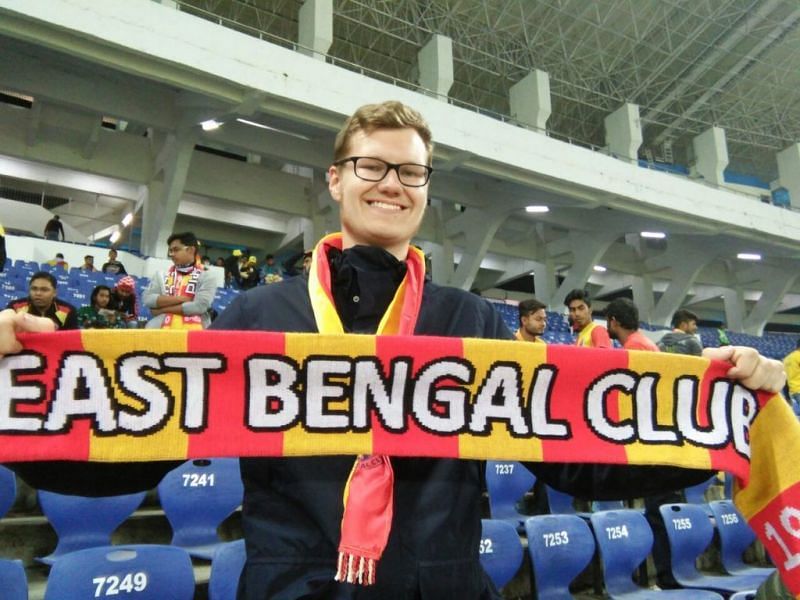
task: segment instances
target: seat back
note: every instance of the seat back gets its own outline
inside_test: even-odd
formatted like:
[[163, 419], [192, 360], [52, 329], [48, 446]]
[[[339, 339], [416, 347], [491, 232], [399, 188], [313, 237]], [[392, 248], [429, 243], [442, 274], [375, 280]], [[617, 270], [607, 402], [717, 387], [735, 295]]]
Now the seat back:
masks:
[[17, 560], [4, 560], [0, 559], [0, 590], [2, 590], [2, 598], [5, 600], [28, 600], [28, 586], [24, 567], [21, 561]]
[[60, 558], [50, 570], [44, 600], [70, 600], [106, 597], [131, 597], [137, 600], [193, 600], [195, 584], [191, 559], [185, 551], [175, 547], [159, 545], [129, 545], [92, 548], [71, 553]]
[[242, 504], [243, 490], [238, 458], [224, 458], [188, 461], [168, 473], [158, 485], [158, 493], [161, 505], [173, 531], [172, 544], [185, 548], [193, 555], [211, 559], [216, 545], [221, 543], [217, 533], [218, 525]]
[[591, 505], [593, 512], [602, 511], [623, 510], [626, 508], [623, 501], [619, 500], [614, 500], [608, 501], [593, 501]]
[[670, 548], [672, 569], [674, 575], [678, 581], [695, 579], [700, 576], [696, 566], [696, 560], [699, 556], [709, 545], [713, 536], [713, 526], [708, 517], [701, 507], [697, 505], [682, 503], [675, 504], [665, 504], [660, 507], [660, 512], [664, 521]]
[[13, 505], [16, 498], [16, 480], [14, 472], [4, 466], [0, 466], [0, 517], [3, 517]]
[[714, 517], [720, 540], [720, 552], [722, 565], [727, 572], [733, 574], [749, 569], [743, 560], [743, 554], [756, 538], [755, 534], [751, 528], [730, 500], [721, 500], [708, 503]]
[[492, 519], [525, 519], [516, 509], [516, 503], [528, 491], [532, 488], [536, 480], [535, 476], [519, 462], [486, 461], [486, 480]]
[[603, 566], [604, 578], [608, 592], [612, 596], [642, 590], [632, 580], [633, 571], [647, 558], [653, 543], [652, 530], [641, 512], [633, 510], [621, 510], [594, 512], [590, 518]]
[[508, 522], [494, 519], [483, 519], [481, 539], [479, 549], [480, 563], [498, 588], [503, 587], [512, 579], [519, 569], [523, 556], [523, 549], [521, 541], [515, 527]]
[[49, 556], [36, 559], [50, 565], [58, 558], [67, 553], [92, 547], [110, 545], [112, 533], [140, 506], [146, 494], [142, 492], [125, 495], [93, 498], [89, 497], [66, 495], [40, 490], [38, 493], [39, 503], [44, 514], [58, 535], [57, 547]]
[[213, 556], [211, 566], [209, 581], [209, 600], [236, 600], [239, 579], [246, 561], [246, 554], [244, 540], [238, 540], [231, 542], [225, 543], [218, 546]]
[[573, 503], [574, 497], [566, 493], [554, 489], [549, 486], [546, 486], [547, 496], [551, 514], [559, 514], [572, 515], [577, 514]]
[[572, 599], [568, 586], [574, 578], [586, 568], [594, 553], [595, 543], [588, 524], [577, 515], [543, 515], [529, 518], [525, 521], [528, 543], [528, 550], [531, 558], [536, 589], [538, 597], [555, 600]]
[[685, 488], [684, 493], [686, 503], [695, 504], [706, 504], [705, 495], [706, 491], [716, 479], [716, 474], [707, 480], [696, 485]]

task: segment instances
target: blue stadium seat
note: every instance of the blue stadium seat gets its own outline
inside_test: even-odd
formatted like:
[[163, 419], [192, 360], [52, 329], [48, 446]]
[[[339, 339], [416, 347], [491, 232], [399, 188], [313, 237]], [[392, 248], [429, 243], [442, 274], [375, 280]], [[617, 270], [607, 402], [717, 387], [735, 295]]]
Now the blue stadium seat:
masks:
[[527, 516], [518, 512], [516, 507], [517, 503], [534, 485], [536, 478], [532, 473], [519, 462], [486, 461], [486, 479], [491, 515], [492, 519], [501, 519], [513, 523], [515, 527], [521, 527]]
[[720, 548], [721, 562], [725, 571], [732, 575], [760, 575], [765, 579], [773, 572], [775, 568], [750, 566], [743, 562], [743, 553], [755, 542], [756, 536], [752, 529], [730, 500], [720, 500], [709, 503], [710, 509], [714, 517], [720, 541]]
[[521, 565], [524, 552], [520, 538], [514, 526], [507, 522], [491, 519], [483, 519], [479, 554], [481, 564], [494, 583], [497, 588], [502, 588], [515, 576]]
[[700, 572], [696, 566], [697, 558], [706, 550], [713, 538], [714, 528], [705, 512], [698, 505], [684, 504], [665, 504], [659, 508], [664, 521], [670, 548], [672, 572], [675, 579], [680, 585], [687, 588], [712, 590], [727, 593], [752, 590], [756, 589], [763, 579], [759, 576], [747, 575], [707, 575]]
[[531, 517], [525, 522], [528, 544], [528, 551], [531, 558], [537, 597], [552, 600], [573, 600], [569, 590], [569, 586], [573, 579], [585, 569], [594, 554], [595, 545], [591, 531], [586, 521], [575, 515], [544, 515]]
[[24, 567], [22, 562], [18, 560], [6, 560], [0, 559], [0, 588], [3, 600], [28, 600], [28, 586]]
[[566, 493], [556, 490], [550, 486], [546, 486], [549, 507], [552, 514], [575, 515], [577, 511], [574, 507], [574, 497]]
[[195, 584], [191, 559], [186, 552], [176, 547], [155, 545], [128, 545], [92, 548], [70, 553], [56, 562], [50, 572], [45, 593], [44, 600], [70, 600], [113, 597], [132, 598], [139, 600], [193, 600]]
[[36, 559], [40, 562], [52, 565], [68, 553], [88, 548], [110, 545], [112, 533], [137, 509], [144, 499], [146, 492], [125, 495], [102, 497], [89, 497], [66, 495], [40, 490], [38, 494], [40, 507], [58, 535], [57, 548], [48, 556]]
[[168, 473], [158, 485], [158, 493], [162, 508], [173, 529], [172, 544], [184, 548], [193, 556], [210, 560], [221, 541], [217, 533], [219, 524], [242, 504], [243, 490], [238, 459], [231, 458], [188, 461]]
[[713, 592], [697, 590], [672, 590], [656, 591], [643, 588], [633, 581], [633, 573], [646, 559], [650, 552], [653, 544], [653, 535], [649, 525], [641, 512], [634, 510], [597, 511], [591, 515], [591, 522], [602, 562], [606, 591], [612, 600], [657, 600], [661, 598], [681, 598], [687, 600], [722, 600], [722, 596]]
[[238, 540], [222, 544], [216, 549], [212, 559], [209, 581], [209, 600], [236, 600], [238, 584], [246, 559], [246, 553], [244, 540]]
[[706, 505], [705, 494], [707, 490], [716, 480], [716, 474], [707, 480], [697, 485], [685, 488], [684, 495], [687, 503], [701, 505]]
[[4, 466], [0, 466], [0, 517], [3, 517], [13, 505], [16, 498], [16, 480], [14, 472]]

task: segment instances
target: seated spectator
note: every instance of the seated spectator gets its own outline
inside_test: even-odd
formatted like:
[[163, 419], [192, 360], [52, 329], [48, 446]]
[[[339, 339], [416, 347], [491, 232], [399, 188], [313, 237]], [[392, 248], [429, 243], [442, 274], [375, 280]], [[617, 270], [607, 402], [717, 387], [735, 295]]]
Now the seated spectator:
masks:
[[225, 268], [225, 259], [221, 257], [218, 257], [214, 262], [214, 266]]
[[257, 265], [257, 258], [254, 256], [250, 256], [246, 262], [241, 266], [239, 271], [240, 275], [240, 287], [244, 290], [251, 289], [257, 286], [259, 282], [259, 271]]
[[118, 318], [118, 313], [110, 307], [111, 297], [111, 290], [108, 286], [102, 285], [98, 285], [93, 289], [90, 299], [90, 304], [79, 309], [77, 314], [78, 324], [81, 329], [86, 329], [95, 328], [100, 329], [124, 327], [124, 322]]
[[54, 258], [47, 262], [48, 265], [66, 270], [68, 270], [70, 265], [66, 262], [62, 253], [57, 253]]
[[113, 248], [109, 250], [107, 262], [102, 265], [102, 272], [114, 275], [118, 274], [127, 275], [124, 265], [119, 261], [117, 259], [118, 252]]
[[82, 271], [93, 272], [97, 272], [97, 268], [93, 264], [94, 257], [91, 255], [86, 255], [84, 258], [84, 263], [78, 268]]
[[686, 309], [680, 309], [674, 313], [672, 320], [673, 331], [666, 334], [658, 341], [657, 345], [662, 352], [701, 356], [702, 352], [702, 347], [696, 335], [697, 329], [697, 315]]
[[626, 350], [640, 350], [658, 352], [659, 348], [656, 344], [639, 331], [639, 312], [635, 304], [629, 298], [616, 298], [609, 303], [606, 308], [607, 329], [611, 339], [618, 340]]
[[118, 313], [118, 317], [125, 327], [134, 328], [138, 327], [138, 307], [134, 279], [130, 276], [125, 276], [118, 281], [111, 293], [110, 308], [114, 310]]
[[44, 237], [49, 240], [58, 241], [60, 235], [62, 241], [66, 240], [63, 225], [60, 220], [60, 216], [56, 215], [46, 223], [44, 230]]
[[210, 256], [204, 254], [201, 260], [202, 265], [207, 268], [208, 267], [212, 264]]
[[57, 286], [57, 279], [51, 274], [40, 270], [32, 275], [29, 284], [29, 296], [10, 301], [6, 307], [18, 313], [26, 313], [47, 318], [54, 322], [57, 329], [67, 330], [72, 329], [78, 329], [77, 312], [76, 308], [70, 304], [57, 298], [56, 294]]
[[265, 258], [265, 264], [262, 270], [262, 277], [265, 283], [269, 284], [282, 281], [283, 275], [281, 268], [276, 263], [273, 254], [268, 254]]

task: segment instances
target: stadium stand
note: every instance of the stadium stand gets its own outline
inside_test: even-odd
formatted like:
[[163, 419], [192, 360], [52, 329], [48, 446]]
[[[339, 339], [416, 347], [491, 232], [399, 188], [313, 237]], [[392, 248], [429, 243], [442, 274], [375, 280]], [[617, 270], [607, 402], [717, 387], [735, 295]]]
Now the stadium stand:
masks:
[[0, 559], [0, 588], [4, 600], [28, 600], [28, 586], [24, 567], [22, 561], [18, 560], [8, 560]]
[[237, 540], [219, 545], [213, 555], [209, 580], [209, 600], [236, 600], [238, 583], [246, 560], [246, 556], [244, 540]]
[[709, 503], [709, 507], [715, 521], [716, 529], [719, 536], [721, 564], [726, 573], [733, 575], [754, 575], [761, 576], [765, 579], [773, 572], [774, 568], [750, 566], [744, 563], [743, 558], [744, 553], [756, 540], [755, 534], [743, 517], [730, 500], [718, 500]]

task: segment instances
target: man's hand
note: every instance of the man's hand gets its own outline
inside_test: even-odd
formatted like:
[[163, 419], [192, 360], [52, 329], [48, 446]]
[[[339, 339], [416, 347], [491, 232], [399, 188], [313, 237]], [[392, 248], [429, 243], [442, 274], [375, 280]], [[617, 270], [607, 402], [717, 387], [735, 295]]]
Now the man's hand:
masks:
[[0, 310], [0, 357], [9, 354], [19, 353], [23, 347], [17, 339], [17, 333], [24, 332], [52, 332], [56, 330], [55, 323], [51, 320], [47, 318], [34, 316], [27, 313], [16, 313], [10, 309]]
[[718, 348], [707, 348], [702, 351], [705, 358], [728, 361], [733, 365], [726, 375], [737, 380], [743, 385], [750, 389], [767, 391], [777, 393], [781, 391], [786, 382], [786, 377], [782, 363], [762, 356], [753, 348], [738, 346], [727, 346]]

